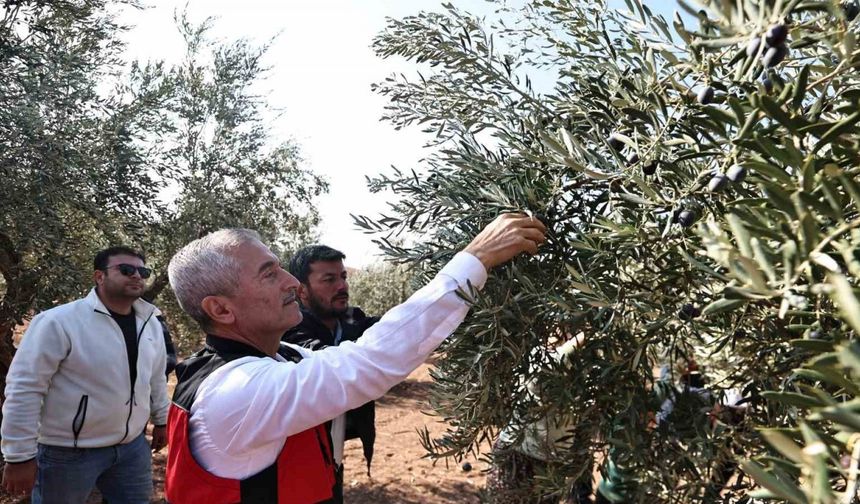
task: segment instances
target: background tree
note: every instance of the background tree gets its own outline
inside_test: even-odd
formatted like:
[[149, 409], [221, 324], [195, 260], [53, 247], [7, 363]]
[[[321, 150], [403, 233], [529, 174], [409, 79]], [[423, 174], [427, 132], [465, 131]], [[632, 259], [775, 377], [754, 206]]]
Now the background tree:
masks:
[[[165, 289], [167, 261], [179, 246], [213, 229], [228, 226], [253, 227], [281, 248], [312, 235], [318, 219], [314, 199], [327, 189], [325, 182], [302, 166], [297, 146], [269, 136], [272, 116], [265, 116], [265, 94], [259, 88], [266, 69], [260, 61], [266, 51], [245, 41], [214, 43], [205, 36], [212, 22], [194, 25], [181, 15], [176, 22], [186, 41], [186, 60], [174, 69], [159, 62], [127, 64], [119, 37], [125, 29], [113, 19], [120, 9], [137, 8], [137, 2], [99, 0], [43, 1], [5, 2], [0, 10], [0, 183], [0, 375], [3, 379], [14, 352], [12, 329], [34, 313], [81, 296], [91, 287], [91, 262], [95, 251], [110, 244], [125, 243], [143, 249], [158, 273], [148, 294], [152, 300]], [[180, 342], [196, 343], [197, 332], [184, 323], [171, 295], [156, 300], [165, 306]]]
[[[50, 2], [24, 1], [4, 3], [0, 24], [0, 148], [0, 268], [5, 286], [0, 296], [0, 377], [4, 377], [13, 354], [12, 329], [32, 312], [78, 296], [87, 285], [92, 253], [100, 245], [116, 241], [123, 222], [138, 222], [152, 217], [155, 208], [151, 203], [161, 186], [144, 162], [145, 150], [133, 140], [145, 130], [152, 134], [159, 133], [159, 104], [163, 104], [166, 88], [155, 67], [136, 68], [138, 79], [133, 97], [111, 86], [122, 46], [117, 37], [123, 29], [115, 23], [110, 10], [134, 3], [100, 1]], [[98, 85], [104, 84], [107, 92], [97, 93]]]
[[[635, 0], [618, 9], [593, 1], [530, 2], [518, 11], [499, 3], [501, 22], [491, 24], [453, 8], [391, 21], [373, 44], [381, 57], [400, 56], [428, 65], [415, 78], [391, 77], [376, 88], [391, 100], [385, 117], [398, 127], [422, 123], [438, 147], [420, 176], [413, 172], [379, 176], [370, 185], [399, 194], [390, 216], [357, 218], [357, 224], [388, 236], [405, 230], [424, 233], [425, 240], [412, 248], [387, 247], [393, 259], [418, 263], [432, 273], [499, 211], [539, 213], [551, 228], [549, 240], [537, 257], [520, 259], [494, 273], [465, 324], [443, 348], [444, 357], [435, 374], [434, 409], [452, 425], [443, 439], [423, 439], [432, 455], [459, 457], [509, 426], [521, 435], [526, 425], [548, 417], [572, 427], [567, 442], [552, 446], [548, 469], [539, 476], [538, 493], [560, 496], [599, 459], [605, 474], [608, 460], [633, 483], [623, 498], [628, 502], [733, 502], [757, 494], [800, 502], [832, 502], [850, 478], [840, 459], [848, 454], [848, 467], [857, 467], [857, 452], [847, 437], [859, 427], [856, 414], [856, 332], [860, 189], [856, 181], [860, 147], [856, 2], [821, 1], [713, 0], [700, 10], [680, 1], [682, 12], [669, 21]], [[684, 390], [669, 391], [677, 409], [657, 427], [653, 419], [662, 402], [654, 392], [656, 367], [686, 368], [694, 362], [704, 370], [715, 399], [692, 403]], [[716, 399], [731, 391], [741, 395], [747, 413], [732, 423], [717, 414]], [[554, 347], [578, 333], [586, 336], [569, 368], [550, 355]], [[743, 466], [760, 484], [741, 475], [724, 489], [736, 459], [758, 459]], [[765, 435], [776, 445], [766, 444], [756, 428], [778, 429]]]
[[390, 309], [406, 300], [415, 289], [415, 275], [408, 267], [387, 262], [378, 262], [350, 273], [349, 279], [351, 303], [359, 307], [369, 315], [374, 316], [380, 316]]
[[195, 349], [201, 340], [195, 323], [181, 312], [168, 286], [167, 265], [174, 252], [190, 240], [222, 227], [245, 227], [258, 230], [283, 257], [299, 244], [313, 241], [318, 218], [315, 199], [329, 188], [324, 180], [304, 167], [296, 144], [273, 137], [270, 133], [273, 115], [268, 108], [263, 88], [267, 70], [263, 63], [267, 45], [256, 47], [245, 39], [226, 43], [213, 40], [209, 35], [213, 24], [212, 18], [196, 25], [183, 13], [177, 16], [176, 23], [185, 42], [185, 59], [170, 73], [174, 89], [168, 108], [170, 133], [160, 137], [159, 161], [171, 183], [167, 191], [168, 201], [146, 231], [146, 243], [157, 274], [146, 296], [165, 308], [172, 324], [176, 325], [180, 354]]

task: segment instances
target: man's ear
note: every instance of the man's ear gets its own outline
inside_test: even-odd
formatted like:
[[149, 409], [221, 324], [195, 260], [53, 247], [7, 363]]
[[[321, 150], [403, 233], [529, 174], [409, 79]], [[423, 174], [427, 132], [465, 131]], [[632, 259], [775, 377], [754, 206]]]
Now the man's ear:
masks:
[[231, 306], [225, 298], [220, 296], [206, 296], [201, 303], [201, 307], [213, 323], [224, 325], [231, 325], [235, 322], [236, 318]]
[[94, 270], [93, 276], [93, 280], [95, 285], [100, 285], [104, 278], [105, 274], [105, 272], [101, 270]]
[[304, 307], [308, 305], [307, 301], [308, 297], [308, 287], [304, 283], [300, 283], [297, 289], [297, 294], [299, 300]]

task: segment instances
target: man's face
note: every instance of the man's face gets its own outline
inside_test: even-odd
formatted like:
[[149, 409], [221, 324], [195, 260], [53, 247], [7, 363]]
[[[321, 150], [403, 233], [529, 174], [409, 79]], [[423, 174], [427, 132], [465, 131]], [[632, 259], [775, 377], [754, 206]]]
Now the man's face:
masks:
[[307, 284], [302, 284], [300, 291], [301, 302], [305, 307], [321, 319], [337, 318], [345, 314], [348, 308], [349, 297], [348, 290], [347, 273], [341, 259], [333, 261], [319, 261], [311, 263]]
[[297, 325], [303, 318], [297, 302], [297, 290], [300, 282], [281, 267], [279, 259], [260, 241], [250, 241], [233, 250], [232, 254], [240, 263], [240, 279], [234, 295], [229, 297], [229, 303], [236, 317], [235, 325], [238, 332], [244, 336], [252, 338], [275, 335], [279, 338], [287, 330]]
[[129, 276], [123, 275], [118, 267], [121, 264], [130, 265], [136, 267], [140, 267], [144, 266], [144, 261], [133, 255], [121, 254], [109, 257], [107, 264], [104, 270], [97, 270], [94, 274], [95, 281], [101, 295], [116, 299], [137, 299], [145, 292], [145, 281], [136, 270]]

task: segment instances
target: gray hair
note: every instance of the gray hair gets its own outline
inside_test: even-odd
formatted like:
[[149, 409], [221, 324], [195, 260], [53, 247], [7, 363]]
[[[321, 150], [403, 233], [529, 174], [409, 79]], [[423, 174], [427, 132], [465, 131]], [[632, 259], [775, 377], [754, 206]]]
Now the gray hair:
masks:
[[202, 300], [208, 296], [232, 294], [239, 282], [241, 265], [229, 252], [245, 243], [253, 241], [262, 241], [259, 234], [253, 230], [238, 228], [226, 228], [211, 233], [187, 244], [172, 257], [168, 267], [169, 282], [182, 309], [205, 329], [212, 321], [202, 308]]

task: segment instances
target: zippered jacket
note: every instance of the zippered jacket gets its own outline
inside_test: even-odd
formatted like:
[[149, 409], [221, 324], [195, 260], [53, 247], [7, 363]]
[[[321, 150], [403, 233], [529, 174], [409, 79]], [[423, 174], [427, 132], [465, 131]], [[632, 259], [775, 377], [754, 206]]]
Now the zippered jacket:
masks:
[[133, 305], [136, 317], [138, 353], [136, 382], [131, 384], [126, 346], [121, 329], [93, 289], [86, 297], [40, 313], [32, 321], [13, 360], [7, 376], [6, 400], [2, 408], [2, 452], [7, 462], [22, 462], [35, 458], [38, 443], [54, 446], [88, 448], [103, 447], [130, 442], [142, 433], [149, 419], [156, 425], [165, 425], [169, 403], [165, 377], [166, 355], [162, 326], [156, 318], [161, 312], [153, 305], [138, 299]]

